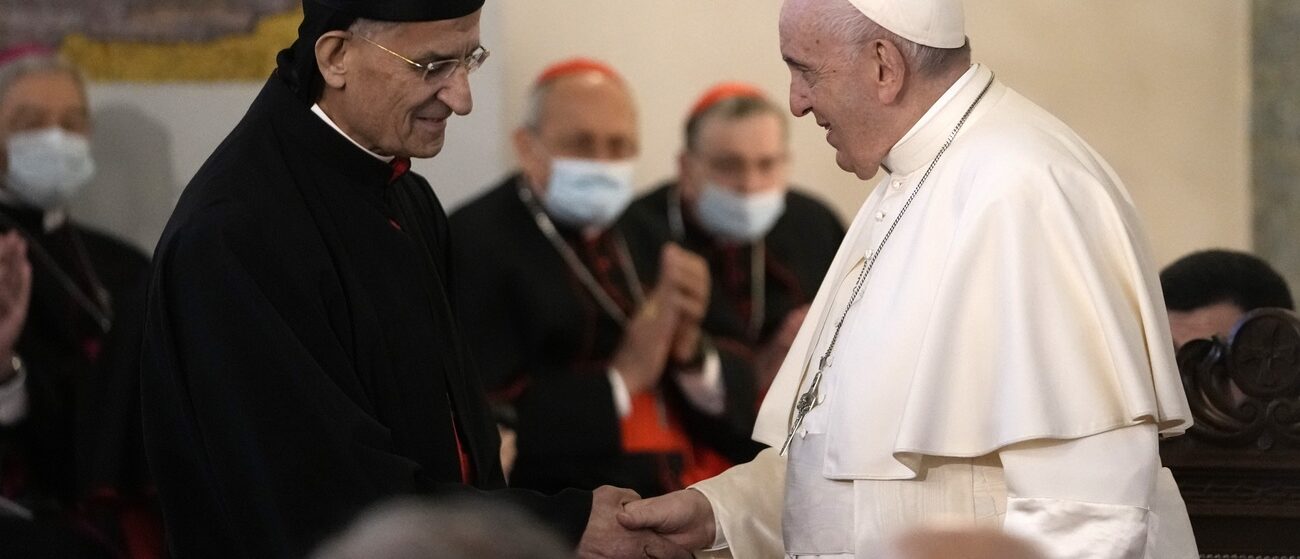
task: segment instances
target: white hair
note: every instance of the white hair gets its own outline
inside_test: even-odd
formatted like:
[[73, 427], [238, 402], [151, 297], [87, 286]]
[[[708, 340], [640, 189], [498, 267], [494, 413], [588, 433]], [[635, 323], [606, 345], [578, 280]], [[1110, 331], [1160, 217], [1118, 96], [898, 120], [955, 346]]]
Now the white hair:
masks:
[[[845, 44], [857, 47], [876, 40], [888, 41], [896, 46], [902, 55], [908, 68], [922, 76], [935, 76], [960, 61], [968, 60], [970, 49], [969, 39], [963, 46], [949, 49], [927, 46], [903, 38], [885, 28], [866, 16], [847, 0], [826, 0], [814, 3], [820, 11], [819, 18], [823, 31], [842, 40]], [[853, 49], [855, 55], [859, 49]]]
[[380, 33], [397, 26], [397, 22], [358, 18], [348, 27], [347, 31], [364, 37], [371, 38]]

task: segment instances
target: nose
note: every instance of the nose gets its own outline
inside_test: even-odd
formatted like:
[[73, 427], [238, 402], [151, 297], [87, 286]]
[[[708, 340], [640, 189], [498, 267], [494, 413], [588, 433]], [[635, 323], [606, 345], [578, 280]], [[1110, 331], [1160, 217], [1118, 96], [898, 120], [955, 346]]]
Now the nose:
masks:
[[797, 77], [793, 77], [790, 84], [789, 101], [791, 114], [796, 117], [801, 117], [809, 113], [812, 108], [812, 102], [810, 92], [805, 82]]
[[747, 165], [739, 177], [739, 186], [742, 193], [749, 194], [761, 191], [767, 184], [767, 177], [763, 171], [755, 165]]
[[463, 116], [469, 114], [473, 107], [473, 101], [467, 70], [464, 65], [459, 65], [447, 79], [447, 83], [441, 87], [436, 95], [437, 99], [446, 104], [455, 114]]

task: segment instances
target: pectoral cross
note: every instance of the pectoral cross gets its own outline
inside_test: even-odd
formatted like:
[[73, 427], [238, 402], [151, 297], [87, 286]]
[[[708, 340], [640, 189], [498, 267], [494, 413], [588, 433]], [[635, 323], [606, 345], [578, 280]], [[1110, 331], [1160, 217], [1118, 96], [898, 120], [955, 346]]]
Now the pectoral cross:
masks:
[[820, 359], [817, 372], [814, 376], [807, 391], [800, 395], [795, 404], [795, 417], [792, 423], [787, 437], [780, 451], [779, 455], [785, 455], [793, 439], [809, 412], [820, 403], [819, 398], [819, 386], [828, 362], [829, 353]]

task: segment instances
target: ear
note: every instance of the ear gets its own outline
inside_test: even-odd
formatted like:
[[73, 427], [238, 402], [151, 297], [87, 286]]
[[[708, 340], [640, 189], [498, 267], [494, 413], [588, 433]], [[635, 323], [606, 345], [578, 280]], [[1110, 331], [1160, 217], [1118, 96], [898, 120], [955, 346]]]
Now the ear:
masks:
[[893, 42], [885, 40], [875, 40], [871, 46], [871, 54], [873, 59], [877, 64], [877, 71], [874, 77], [877, 81], [876, 88], [878, 99], [882, 104], [889, 105], [897, 101], [902, 91], [909, 70], [901, 52]]
[[679, 153], [677, 158], [678, 174], [678, 183], [683, 184], [688, 182], [692, 179], [691, 174], [689, 155], [688, 157], [688, 151], [684, 150]]
[[521, 126], [515, 130], [512, 136], [512, 141], [519, 166], [529, 187], [533, 189], [539, 196], [544, 195], [549, 178], [548, 163], [537, 150], [535, 143], [538, 141], [534, 132], [525, 126]]
[[335, 30], [323, 34], [317, 41], [315, 45], [315, 54], [319, 70], [327, 87], [342, 89], [346, 84], [347, 63], [346, 58], [350, 35], [349, 31]]

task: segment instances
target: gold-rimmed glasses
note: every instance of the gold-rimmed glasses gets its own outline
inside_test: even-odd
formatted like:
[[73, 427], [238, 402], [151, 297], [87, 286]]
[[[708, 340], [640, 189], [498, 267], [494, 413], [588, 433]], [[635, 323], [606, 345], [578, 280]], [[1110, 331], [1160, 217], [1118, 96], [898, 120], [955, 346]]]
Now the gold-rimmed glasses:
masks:
[[423, 63], [419, 63], [388, 48], [362, 35], [355, 36], [375, 46], [393, 56], [405, 62], [422, 73], [422, 80], [427, 81], [432, 80], [439, 81], [451, 76], [459, 66], [464, 65], [467, 74], [475, 71], [484, 63], [491, 53], [484, 46], [478, 46], [465, 57], [439, 60]]

